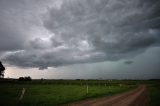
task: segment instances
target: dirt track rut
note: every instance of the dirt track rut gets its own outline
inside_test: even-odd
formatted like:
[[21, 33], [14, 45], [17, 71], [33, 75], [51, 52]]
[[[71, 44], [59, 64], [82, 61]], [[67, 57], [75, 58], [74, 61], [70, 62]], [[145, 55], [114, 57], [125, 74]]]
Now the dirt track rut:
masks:
[[145, 85], [141, 85], [135, 89], [131, 91], [116, 95], [113, 96], [109, 96], [101, 98], [89, 100], [85, 100], [75, 103], [68, 104], [67, 106], [146, 106], [148, 99], [148, 97], [146, 87]]

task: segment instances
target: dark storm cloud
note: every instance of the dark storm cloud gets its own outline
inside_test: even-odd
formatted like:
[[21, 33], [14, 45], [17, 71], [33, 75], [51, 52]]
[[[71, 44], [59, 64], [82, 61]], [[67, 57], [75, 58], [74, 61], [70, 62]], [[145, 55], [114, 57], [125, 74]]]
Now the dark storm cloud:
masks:
[[[0, 24], [0, 51], [9, 51], [23, 49], [23, 42], [21, 41], [20, 34], [18, 33], [13, 29], [11, 29], [7, 27], [4, 26], [4, 24]], [[9, 32], [8, 29], [10, 29], [10, 30]], [[2, 23], [1, 21], [0, 23]]]
[[[33, 20], [38, 18], [34, 17], [29, 16], [32, 15], [33, 15], [31, 11], [34, 11], [35, 9], [36, 8], [28, 9], [33, 6], [31, 5], [26, 5], [28, 4], [27, 0], [0, 0], [0, 51], [13, 51], [26, 49], [25, 47], [25, 43], [26, 43], [30, 36], [28, 32], [31, 27], [31, 25], [35, 24]], [[30, 3], [32, 4], [31, 1]]]
[[124, 64], [132, 64], [134, 62], [132, 61], [125, 61]]
[[[0, 42], [3, 47], [0, 46], [3, 52], [5, 47], [9, 52], [12, 49], [13, 52], [6, 53], [3, 57], [4, 60], [10, 64], [23, 67], [39, 67], [39, 69], [44, 69], [48, 67], [54, 67], [78, 63], [85, 63], [105, 61], [116, 61], [122, 59], [126, 59], [131, 58], [141, 53], [142, 53], [150, 47], [155, 46], [159, 46], [160, 40], [160, 4], [160, 0], [136, 0], [132, 1], [120, 0], [56, 0], [52, 3], [50, 0], [46, 1], [44, 6], [44, 1], [38, 1], [34, 0], [31, 2], [23, 2], [18, 6], [19, 2], [15, 0], [14, 4], [9, 6], [17, 10], [21, 9], [21, 11], [13, 11], [18, 17], [11, 15], [14, 20], [19, 19], [15, 22], [20, 22], [20, 24], [17, 24], [12, 20], [9, 24], [7, 18], [11, 19], [10, 15], [2, 14], [0, 22], [7, 22], [3, 25], [0, 25], [1, 38], [6, 39]], [[0, 11], [4, 12], [8, 10], [4, 5]], [[3, 1], [5, 5], [12, 4], [11, 2], [7, 2]], [[5, 28], [5, 25], [9, 27], [10, 25], [11, 29]], [[10, 42], [9, 47], [6, 42]], [[25, 45], [22, 41], [26, 41]], [[27, 27], [22, 28], [23, 25]], [[22, 16], [26, 15], [27, 18]], [[24, 9], [21, 5], [24, 5]], [[45, 12], [39, 12], [43, 10]], [[22, 19], [24, 21], [18, 21]], [[26, 39], [26, 35], [29, 36]], [[19, 31], [15, 30], [22, 29]], [[50, 4], [53, 4], [51, 7]], [[22, 22], [27, 21], [24, 23]], [[5, 36], [8, 35], [9, 37]]]
[[[20, 30], [15, 27], [19, 27], [17, 25], [12, 23], [10, 20], [5, 20], [7, 19], [4, 15], [3, 17], [3, 13], [1, 13], [0, 16], [0, 51], [4, 51], [17, 50], [22, 49], [23, 45], [23, 41], [21, 41], [22, 37], [21, 39], [21, 34]], [[13, 25], [10, 25], [11, 24]]]

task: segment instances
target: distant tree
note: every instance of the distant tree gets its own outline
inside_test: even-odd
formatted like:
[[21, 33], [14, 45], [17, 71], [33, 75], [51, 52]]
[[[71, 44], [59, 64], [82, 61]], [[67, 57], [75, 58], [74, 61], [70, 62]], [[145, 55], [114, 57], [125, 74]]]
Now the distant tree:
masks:
[[4, 74], [5, 68], [0, 60], [0, 78], [4, 78]]
[[31, 81], [32, 80], [30, 76], [26, 77], [25, 76], [25, 81]]
[[24, 81], [24, 77], [19, 77], [18, 81], [19, 80], [20, 81]]
[[30, 76], [26, 77], [19, 77], [19, 79], [17, 80], [22, 81], [31, 81], [32, 80]]

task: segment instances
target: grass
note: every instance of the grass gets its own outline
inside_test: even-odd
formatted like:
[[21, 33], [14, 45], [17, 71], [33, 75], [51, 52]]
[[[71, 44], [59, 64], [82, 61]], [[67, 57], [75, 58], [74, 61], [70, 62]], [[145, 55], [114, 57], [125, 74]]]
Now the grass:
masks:
[[102, 96], [107, 95], [111, 95], [129, 90], [130, 89], [134, 87], [129, 85], [123, 86], [110, 86], [110, 87], [102, 85], [89, 85], [89, 91], [87, 95], [86, 90], [86, 86], [84, 85], [73, 85], [55, 84], [1, 84], [0, 87], [0, 105], [3, 106], [12, 106], [17, 105], [18, 100], [21, 93], [22, 88], [26, 88], [26, 92], [23, 99], [18, 103], [18, 105], [29, 106], [53, 106], [60, 105], [71, 102], [82, 100], [88, 98], [93, 98]]
[[0, 105], [3, 106], [8, 106], [6, 105], [11, 106], [12, 106], [16, 104], [19, 96], [21, 92], [21, 87], [20, 87], [16, 85], [17, 86], [13, 85], [0, 85]]
[[148, 86], [150, 99], [149, 106], [160, 106], [160, 84], [156, 84]]

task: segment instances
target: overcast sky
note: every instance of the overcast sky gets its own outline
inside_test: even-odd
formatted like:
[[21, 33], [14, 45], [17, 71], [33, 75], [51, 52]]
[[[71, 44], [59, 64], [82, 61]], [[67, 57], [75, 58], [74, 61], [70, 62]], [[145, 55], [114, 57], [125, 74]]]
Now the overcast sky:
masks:
[[139, 79], [160, 78], [160, 0], [0, 0], [0, 59], [7, 69], [6, 70], [5, 77], [12, 77], [17, 78], [21, 76], [30, 76], [33, 78], [61, 78], [59, 79], [67, 78], [72, 79], [81, 78], [85, 78], [124, 79], [129, 78], [134, 79], [138, 78]]

